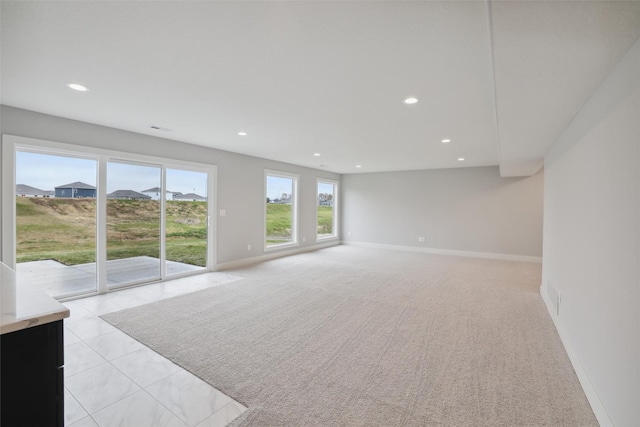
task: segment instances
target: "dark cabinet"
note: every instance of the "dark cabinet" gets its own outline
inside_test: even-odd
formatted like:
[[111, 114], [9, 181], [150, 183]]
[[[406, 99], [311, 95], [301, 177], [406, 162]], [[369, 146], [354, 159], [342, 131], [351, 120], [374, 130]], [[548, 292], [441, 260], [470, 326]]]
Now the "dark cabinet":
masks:
[[55, 426], [64, 427], [64, 368], [63, 321], [61, 320], [0, 335], [0, 385], [0, 426], [15, 427], [25, 426], [32, 427], [50, 427]]

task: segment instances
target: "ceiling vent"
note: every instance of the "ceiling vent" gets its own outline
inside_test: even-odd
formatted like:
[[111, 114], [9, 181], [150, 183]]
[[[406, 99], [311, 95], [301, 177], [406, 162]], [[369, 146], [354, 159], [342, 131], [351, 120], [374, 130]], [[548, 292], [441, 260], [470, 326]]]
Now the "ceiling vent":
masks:
[[158, 126], [153, 125], [149, 126], [150, 129], [163, 131], [164, 132], [171, 132], [172, 130], [172, 129], [160, 127]]

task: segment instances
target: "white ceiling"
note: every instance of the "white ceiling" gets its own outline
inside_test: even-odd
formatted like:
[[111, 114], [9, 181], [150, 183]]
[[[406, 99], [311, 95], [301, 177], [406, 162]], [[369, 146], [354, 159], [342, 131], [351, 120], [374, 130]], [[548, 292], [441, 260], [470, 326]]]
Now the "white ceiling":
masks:
[[[499, 165], [503, 176], [529, 175], [541, 168], [543, 155], [640, 34], [640, 2], [596, 1], [468, 1], [385, 1], [129, 2], [1, 1], [1, 104], [167, 138], [342, 173]], [[91, 88], [88, 93], [76, 93], [64, 85], [76, 81]], [[421, 100], [415, 105], [404, 105], [403, 98], [413, 95]], [[151, 130], [150, 124], [173, 130], [169, 132]], [[441, 144], [442, 138], [451, 138], [451, 144]]]

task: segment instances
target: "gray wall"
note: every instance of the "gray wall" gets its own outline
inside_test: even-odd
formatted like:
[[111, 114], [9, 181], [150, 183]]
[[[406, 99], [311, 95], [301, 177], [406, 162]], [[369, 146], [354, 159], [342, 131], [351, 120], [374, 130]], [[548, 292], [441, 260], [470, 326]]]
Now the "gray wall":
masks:
[[[500, 178], [498, 167], [486, 167], [358, 174], [343, 175], [342, 182], [342, 236], [344, 241], [350, 241], [441, 249], [541, 257], [542, 251], [543, 172], [527, 178]], [[418, 236], [426, 237], [426, 243], [418, 243]]]
[[541, 291], [545, 296], [550, 286], [562, 293], [559, 315], [552, 314], [566, 345], [575, 354], [574, 363], [579, 362], [578, 372], [584, 372], [586, 381], [593, 389], [594, 409], [603, 425], [640, 426], [640, 113], [640, 41], [637, 41], [627, 54], [596, 92], [545, 157], [545, 189], [543, 283]]
[[[226, 209], [226, 217], [218, 217], [217, 263], [225, 263], [263, 255], [264, 211], [264, 168], [299, 174], [299, 239], [301, 248], [315, 246], [316, 218], [316, 178], [340, 180], [340, 175], [323, 171], [178, 142], [86, 123], [9, 107], [1, 106], [2, 132], [6, 134], [133, 153], [159, 156], [173, 159], [218, 165], [217, 209]], [[249, 243], [252, 247], [251, 251], [246, 250]], [[306, 243], [302, 243], [302, 236], [306, 237]]]

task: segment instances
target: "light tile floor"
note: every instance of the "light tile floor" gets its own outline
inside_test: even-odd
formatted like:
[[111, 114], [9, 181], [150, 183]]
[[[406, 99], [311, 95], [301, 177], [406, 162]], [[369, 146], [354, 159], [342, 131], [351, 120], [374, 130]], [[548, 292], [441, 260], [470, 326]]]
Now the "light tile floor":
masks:
[[233, 281], [241, 277], [223, 273], [208, 273], [72, 301], [63, 303], [71, 310], [71, 316], [64, 320], [65, 360], [65, 426], [76, 427], [141, 427], [180, 426], [203, 427], [224, 427], [246, 410], [244, 406], [101, 319], [100, 315]]

